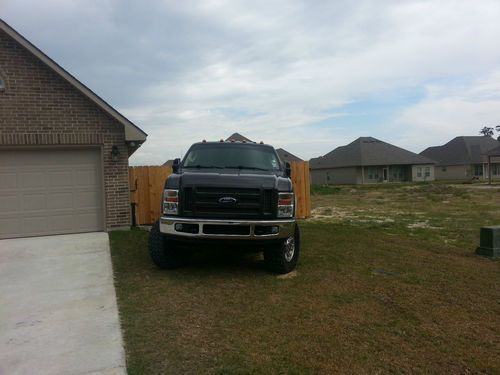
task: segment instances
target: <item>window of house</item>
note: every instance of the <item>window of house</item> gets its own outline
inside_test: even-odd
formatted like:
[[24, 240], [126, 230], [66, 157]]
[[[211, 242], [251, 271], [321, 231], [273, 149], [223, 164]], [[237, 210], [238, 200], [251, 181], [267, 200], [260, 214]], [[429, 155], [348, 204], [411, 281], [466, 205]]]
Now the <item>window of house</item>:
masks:
[[422, 177], [422, 169], [421, 167], [417, 167], [417, 177]]
[[393, 167], [392, 169], [391, 167], [392, 175], [393, 179], [396, 180], [402, 180], [403, 178], [403, 168], [401, 167]]
[[430, 167], [425, 167], [425, 177], [430, 177]]
[[477, 165], [474, 165], [474, 176], [482, 176], [483, 174], [483, 166], [479, 164], [475, 164]]
[[379, 177], [378, 173], [378, 169], [376, 168], [369, 168], [368, 171], [368, 179], [373, 180], [377, 180]]
[[447, 172], [447, 167], [443, 167], [441, 168], [442, 172]]
[[0, 91], [4, 90], [5, 88], [5, 83], [4, 79], [0, 76]]
[[493, 164], [491, 165], [492, 171], [492, 175], [500, 175], [500, 164]]

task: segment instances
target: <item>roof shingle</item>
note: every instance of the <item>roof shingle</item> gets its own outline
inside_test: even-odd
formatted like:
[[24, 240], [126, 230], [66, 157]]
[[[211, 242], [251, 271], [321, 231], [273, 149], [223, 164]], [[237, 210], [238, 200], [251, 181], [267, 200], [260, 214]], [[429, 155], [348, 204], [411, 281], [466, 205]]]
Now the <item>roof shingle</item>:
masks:
[[477, 164], [483, 162], [483, 155], [496, 147], [500, 146], [500, 142], [490, 137], [484, 136], [459, 136], [454, 138], [446, 144], [439, 146], [430, 147], [419, 153], [422, 155], [437, 161], [437, 166], [446, 165], [460, 165]]
[[371, 137], [361, 137], [345, 146], [341, 146], [328, 153], [322, 157], [310, 159], [310, 168], [315, 169], [361, 166], [392, 165], [435, 164], [435, 162], [428, 158]]
[[225, 140], [226, 141], [230, 141], [241, 142], [245, 141], [246, 142], [253, 142], [253, 141], [236, 132], [237, 133], [234, 133]]
[[298, 161], [296, 162], [303, 161], [303, 160], [287, 151], [281, 148], [277, 148], [276, 151], [281, 161], [290, 163], [293, 161]]

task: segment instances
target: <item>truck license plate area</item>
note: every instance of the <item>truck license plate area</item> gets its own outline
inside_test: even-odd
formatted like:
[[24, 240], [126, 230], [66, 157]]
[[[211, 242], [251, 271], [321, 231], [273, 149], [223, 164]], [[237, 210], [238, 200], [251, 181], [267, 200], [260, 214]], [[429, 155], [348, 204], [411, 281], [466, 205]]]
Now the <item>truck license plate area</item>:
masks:
[[208, 224], [203, 224], [203, 234], [236, 235], [250, 235], [250, 226], [246, 225], [230, 225]]

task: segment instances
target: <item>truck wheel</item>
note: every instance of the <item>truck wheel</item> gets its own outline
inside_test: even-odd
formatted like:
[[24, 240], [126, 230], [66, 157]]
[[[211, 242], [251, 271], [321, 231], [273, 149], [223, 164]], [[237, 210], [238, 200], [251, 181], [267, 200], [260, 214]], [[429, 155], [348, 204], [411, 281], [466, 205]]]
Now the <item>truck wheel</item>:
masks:
[[275, 248], [266, 249], [264, 252], [264, 260], [267, 268], [273, 272], [284, 274], [288, 273], [295, 269], [298, 261], [300, 250], [300, 231], [297, 223], [295, 227], [294, 235], [282, 241], [282, 243]]
[[160, 232], [159, 221], [156, 221], [152, 226], [149, 237], [149, 250], [150, 256], [155, 265], [162, 269], [172, 269], [180, 267], [188, 262], [188, 254], [183, 252], [176, 248], [175, 244], [165, 238], [165, 235]]

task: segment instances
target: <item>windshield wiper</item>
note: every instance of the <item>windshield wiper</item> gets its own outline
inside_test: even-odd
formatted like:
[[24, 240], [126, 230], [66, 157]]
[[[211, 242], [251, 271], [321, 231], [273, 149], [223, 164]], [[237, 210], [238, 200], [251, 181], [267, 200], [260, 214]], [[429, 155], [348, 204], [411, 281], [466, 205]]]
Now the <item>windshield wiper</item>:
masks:
[[226, 168], [242, 169], [255, 170], [265, 171], [269, 171], [269, 169], [254, 167], [238, 165], [239, 166], [226, 166]]
[[223, 169], [224, 167], [212, 165], [194, 165], [190, 166], [183, 166], [183, 168], [189, 168], [206, 169]]

